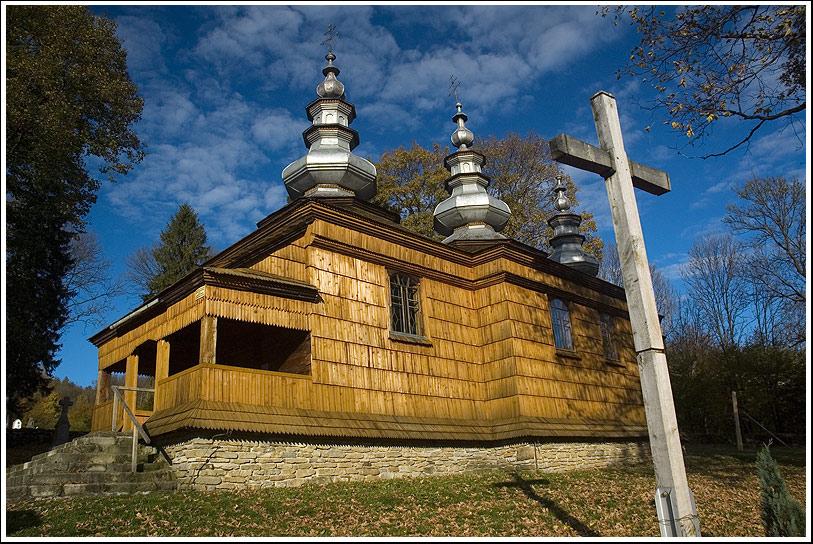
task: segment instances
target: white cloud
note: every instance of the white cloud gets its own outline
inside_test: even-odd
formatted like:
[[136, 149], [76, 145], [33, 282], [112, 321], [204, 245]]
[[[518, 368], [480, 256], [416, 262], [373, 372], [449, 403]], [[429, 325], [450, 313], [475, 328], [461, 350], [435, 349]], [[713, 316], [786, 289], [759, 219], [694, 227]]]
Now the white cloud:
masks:
[[304, 143], [301, 136], [302, 132], [310, 125], [304, 116], [295, 117], [287, 110], [280, 108], [275, 108], [261, 113], [251, 125], [251, 133], [255, 141], [268, 149], [276, 151], [295, 147], [297, 151], [303, 151]]
[[[284, 204], [286, 193], [279, 177], [282, 167], [306, 152], [300, 133], [309, 125], [302, 110], [293, 113], [283, 106], [286, 94], [303, 95], [301, 106], [314, 97], [324, 63], [323, 32], [331, 22], [340, 30], [334, 48], [349, 100], [359, 99], [359, 114], [371, 134], [361, 133], [362, 145], [355, 151], [362, 156], [378, 156], [383, 150], [372, 135], [397, 132], [404, 146], [419, 133], [448, 144], [453, 110], [448, 90], [450, 73], [462, 82], [459, 90], [473, 130], [511, 109], [543, 75], [562, 70], [600, 44], [616, 39], [618, 34], [603, 32], [609, 24], [590, 10], [568, 6], [468, 6], [438, 7], [386, 6], [254, 6], [212, 8], [196, 42], [181, 50], [160, 48], [169, 39], [161, 21], [122, 16], [122, 34], [132, 41], [134, 64], [147, 100], [140, 128], [149, 144], [147, 159], [125, 180], [107, 192], [107, 198], [119, 213], [137, 224], [164, 222], [182, 201], [196, 208], [214, 239], [225, 240], [251, 231], [254, 222]], [[594, 213], [600, 229], [612, 229], [603, 181], [596, 175], [570, 169], [579, 186], [581, 207]], [[381, 13], [394, 13], [393, 29], [402, 24], [414, 25], [396, 40], [392, 30], [375, 23]], [[157, 59], [162, 67], [171, 66], [174, 71], [161, 80], [149, 77], [150, 59]], [[595, 127], [584, 125], [584, 131], [595, 139]], [[440, 41], [434, 27], [445, 29], [446, 37]], [[589, 107], [580, 117], [589, 120]]]
[[159, 24], [148, 18], [132, 16], [122, 16], [116, 19], [117, 24], [116, 35], [122, 40], [124, 49], [126, 49], [128, 70], [134, 76], [150, 77], [156, 73], [164, 74], [168, 71], [163, 54], [163, 47], [168, 41], [167, 35]]

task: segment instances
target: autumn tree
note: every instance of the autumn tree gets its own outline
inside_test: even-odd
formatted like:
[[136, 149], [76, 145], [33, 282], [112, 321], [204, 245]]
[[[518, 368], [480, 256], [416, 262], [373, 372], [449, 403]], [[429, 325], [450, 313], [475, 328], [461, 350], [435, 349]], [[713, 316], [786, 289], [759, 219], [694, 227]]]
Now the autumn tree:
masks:
[[781, 338], [775, 333], [780, 333], [789, 341], [797, 345], [805, 341], [806, 269], [806, 210], [805, 187], [799, 179], [788, 180], [783, 177], [758, 178], [754, 176], [736, 191], [742, 203], [729, 205], [725, 221], [735, 233], [745, 236], [749, 251], [747, 272], [752, 288], [752, 296], [758, 306], [756, 314], [761, 331], [767, 341], [774, 343]]
[[[549, 241], [554, 233], [547, 223], [554, 212], [553, 204], [556, 197], [553, 188], [556, 184], [556, 176], [562, 174], [557, 163], [552, 160], [547, 140], [532, 132], [523, 137], [509, 131], [503, 139], [492, 135], [485, 139], [475, 140], [475, 146], [487, 157], [482, 171], [491, 179], [490, 192], [507, 203], [513, 213], [502, 234], [508, 237], [547, 251], [552, 251]], [[579, 231], [586, 237], [583, 248], [601, 260], [603, 243], [596, 233], [597, 227], [592, 213], [581, 211], [582, 221]], [[569, 176], [563, 176], [567, 189], [566, 193], [574, 208], [578, 206], [576, 195], [578, 189]]]
[[[556, 164], [550, 157], [547, 141], [532, 132], [524, 137], [509, 132], [504, 138], [490, 137], [486, 139], [476, 139], [472, 148], [487, 157], [482, 172], [491, 179], [488, 192], [507, 203], [513, 214], [501, 234], [538, 248], [551, 251], [549, 241], [553, 234], [547, 222], [553, 213], [555, 177], [561, 173]], [[443, 239], [433, 230], [433, 212], [437, 204], [450, 196], [443, 186], [450, 173], [443, 167], [443, 160], [449, 153], [448, 148], [434, 144], [431, 150], [424, 149], [414, 141], [410, 149], [402, 147], [384, 153], [376, 164], [378, 175], [378, 193], [372, 201], [401, 213], [403, 225], [410, 230], [437, 239]], [[586, 236], [585, 249], [600, 258], [603, 244], [596, 234], [597, 227], [591, 213], [581, 212], [583, 220], [579, 231]], [[575, 196], [578, 189], [569, 177], [565, 176], [568, 196], [575, 207], [579, 204]]]
[[448, 195], [444, 188], [444, 180], [450, 175], [443, 165], [444, 156], [448, 155], [448, 149], [436, 144], [428, 151], [413, 141], [409, 150], [402, 146], [384, 153], [376, 164], [378, 192], [371, 201], [399, 213], [402, 219], [401, 224], [410, 230], [430, 237], [443, 238], [433, 230], [433, 212], [438, 203], [445, 199]]
[[721, 156], [750, 142], [757, 131], [769, 124], [804, 124], [804, 111], [806, 107], [805, 29], [806, 5], [722, 5], [714, 4], [676, 7], [646, 6], [603, 8], [602, 14], [606, 16], [614, 11], [616, 24], [628, 17], [641, 36], [640, 44], [632, 49], [629, 63], [619, 71], [619, 77], [626, 74], [650, 83], [657, 93], [651, 108], [665, 113], [667, 124], [687, 138], [690, 145], [700, 142], [722, 121], [739, 121], [740, 132], [734, 143], [721, 150], [704, 154], [702, 158]]
[[21, 402], [20, 411], [15, 413], [21, 420], [24, 426], [29, 426], [29, 421], [32, 426], [45, 429], [53, 429], [62, 410], [58, 402], [66, 396], [72, 400], [73, 404], [69, 407], [68, 414], [69, 423], [72, 431], [90, 431], [93, 405], [95, 401], [95, 386], [82, 387], [65, 377], [61, 379], [53, 378], [47, 380], [47, 386], [45, 391], [39, 391], [29, 398]]
[[212, 247], [207, 245], [207, 237], [205, 229], [192, 207], [187, 204], [182, 204], [161, 233], [159, 243], [151, 248], [141, 248], [127, 258], [128, 278], [141, 292], [142, 299], [145, 301], [172, 285], [212, 256]]
[[143, 157], [142, 144], [131, 127], [140, 117], [143, 103], [126, 71], [126, 53], [115, 34], [115, 22], [92, 14], [88, 7], [76, 5], [10, 5], [6, 11], [6, 293], [6, 364], [7, 402], [10, 410], [42, 387], [57, 364], [60, 332], [70, 317], [68, 302], [73, 294], [65, 278], [73, 266], [70, 243], [84, 228], [84, 219], [95, 199], [101, 182], [88, 171], [87, 162], [90, 157], [110, 179], [125, 173]]

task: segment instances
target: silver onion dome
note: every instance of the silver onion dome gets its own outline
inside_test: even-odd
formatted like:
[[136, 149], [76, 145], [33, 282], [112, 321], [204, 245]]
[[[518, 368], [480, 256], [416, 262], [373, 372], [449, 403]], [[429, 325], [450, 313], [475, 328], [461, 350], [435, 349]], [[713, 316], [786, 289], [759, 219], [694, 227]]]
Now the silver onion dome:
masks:
[[375, 165], [351, 152], [359, 143], [358, 133], [349, 126], [356, 117], [354, 106], [345, 100], [345, 86], [336, 78], [340, 70], [332, 63], [337, 57], [330, 51], [325, 57], [329, 64], [321, 71], [325, 78], [316, 88], [318, 98], [306, 106], [307, 116], [313, 125], [302, 133], [309, 152], [283, 169], [282, 177], [291, 199], [302, 197], [343, 197], [352, 196], [369, 201], [377, 192], [376, 180], [377, 174]]
[[592, 276], [597, 276], [599, 265], [597, 258], [583, 249], [584, 236], [579, 233], [579, 227], [582, 220], [581, 216], [570, 211], [571, 203], [565, 193], [566, 189], [562, 176], [557, 176], [557, 183], [553, 190], [557, 195], [554, 201], [554, 208], [556, 212], [548, 221], [549, 226], [553, 229], [554, 234], [550, 241], [553, 251], [549, 257], [550, 260], [569, 266]]
[[462, 150], [466, 150], [474, 141], [474, 136], [472, 132], [465, 127], [465, 123], [468, 119], [467, 115], [462, 112], [462, 104], [458, 101], [456, 105], [458, 112], [454, 115], [453, 119], [458, 125], [458, 127], [451, 136], [451, 140], [454, 146]]
[[337, 67], [333, 65], [333, 61], [337, 57], [331, 52], [324, 57], [328, 61], [328, 65], [321, 71], [326, 78], [317, 87], [317, 95], [321, 98], [333, 98], [344, 99], [344, 86], [337, 78], [340, 71]]
[[506, 239], [499, 233], [508, 222], [511, 213], [507, 204], [489, 194], [486, 189], [490, 181], [482, 172], [482, 167], [485, 162], [485, 156], [472, 150], [471, 146], [474, 140], [474, 134], [464, 125], [468, 118], [462, 110], [462, 104], [458, 101], [456, 105], [457, 112], [452, 119], [457, 125], [457, 129], [452, 133], [451, 141], [458, 150], [445, 158], [444, 165], [451, 173], [445, 184], [450, 196], [435, 207], [434, 214], [434, 227], [437, 232], [447, 236], [442, 242], [449, 243], [457, 241], [484, 241]]

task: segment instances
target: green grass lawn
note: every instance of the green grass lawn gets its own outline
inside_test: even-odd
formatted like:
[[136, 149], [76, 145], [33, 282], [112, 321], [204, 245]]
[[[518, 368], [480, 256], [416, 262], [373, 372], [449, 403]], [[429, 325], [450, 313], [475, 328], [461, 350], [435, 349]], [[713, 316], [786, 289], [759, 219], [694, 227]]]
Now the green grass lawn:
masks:
[[[190, 536], [213, 537], [236, 536], [474, 536], [559, 537], [574, 536], [659, 537], [653, 498], [655, 484], [651, 466], [641, 466], [629, 469], [574, 472], [561, 474], [488, 472], [474, 475], [318, 485], [239, 492], [180, 492], [165, 494], [55, 499], [23, 502], [7, 505], [7, 536], [43, 537], [94, 536]], [[754, 465], [756, 451], [738, 452], [734, 449], [706, 448], [691, 450], [685, 457], [689, 484], [695, 495], [703, 536], [764, 537], [759, 515], [759, 485]], [[771, 448], [792, 494], [805, 506], [805, 450]]]

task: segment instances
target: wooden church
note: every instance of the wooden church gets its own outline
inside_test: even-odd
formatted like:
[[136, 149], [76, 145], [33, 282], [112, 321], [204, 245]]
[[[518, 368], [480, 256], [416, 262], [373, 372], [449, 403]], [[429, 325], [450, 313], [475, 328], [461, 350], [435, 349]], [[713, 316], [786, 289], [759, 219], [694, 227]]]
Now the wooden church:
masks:
[[472, 148], [473, 136], [458, 102], [452, 141], [457, 150], [446, 158], [448, 198], [435, 209], [435, 229], [447, 237], [442, 243], [401, 227], [398, 215], [368, 202], [376, 192], [376, 167], [351, 152], [360, 139], [352, 127], [355, 107], [347, 101], [332, 51], [315, 99], [306, 108], [311, 125], [303, 134], [309, 152], [281, 172], [292, 202], [259, 222], [256, 230], [90, 339], [98, 348], [98, 391], [93, 417], [93, 430], [132, 429], [123, 409], [114, 407], [110, 376], [122, 372], [126, 386], [135, 387], [139, 375], [155, 377], [152, 410], [136, 410], [135, 391], [127, 390], [123, 397], [153, 441], [164, 449], [184, 484], [205, 488], [299, 484], [314, 479], [382, 478], [503, 467], [560, 470], [633, 462], [650, 458], [645, 415], [624, 290], [595, 277], [599, 263], [582, 250], [579, 223], [559, 182], [551, 255], [498, 234], [511, 215], [506, 204], [487, 193], [488, 180], [480, 170], [487, 158]]

